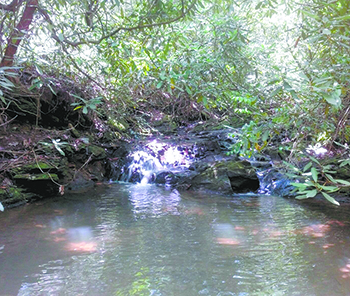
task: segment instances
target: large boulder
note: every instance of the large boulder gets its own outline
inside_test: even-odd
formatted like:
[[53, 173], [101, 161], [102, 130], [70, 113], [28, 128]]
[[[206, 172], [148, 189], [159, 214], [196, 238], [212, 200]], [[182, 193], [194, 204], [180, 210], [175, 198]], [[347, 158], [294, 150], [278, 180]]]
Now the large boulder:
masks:
[[209, 165], [207, 169], [195, 176], [191, 181], [191, 188], [195, 189], [225, 193], [239, 193], [254, 192], [259, 189], [259, 180], [254, 168], [247, 161], [233, 160], [223, 160]]

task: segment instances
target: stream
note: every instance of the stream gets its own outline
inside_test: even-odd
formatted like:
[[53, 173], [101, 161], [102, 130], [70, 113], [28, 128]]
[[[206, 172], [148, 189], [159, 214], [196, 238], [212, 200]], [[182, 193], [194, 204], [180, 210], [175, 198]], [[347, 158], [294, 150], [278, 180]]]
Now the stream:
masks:
[[188, 191], [183, 193], [151, 184], [116, 183], [100, 185], [86, 193], [71, 194], [35, 202], [22, 207], [0, 212], [0, 296], [83, 295], [101, 296], [106, 295], [163, 295], [167, 296], [222, 295], [350, 295], [350, 217], [346, 206], [336, 208], [332, 205], [304, 204], [274, 196], [243, 195], [231, 196], [209, 195]]

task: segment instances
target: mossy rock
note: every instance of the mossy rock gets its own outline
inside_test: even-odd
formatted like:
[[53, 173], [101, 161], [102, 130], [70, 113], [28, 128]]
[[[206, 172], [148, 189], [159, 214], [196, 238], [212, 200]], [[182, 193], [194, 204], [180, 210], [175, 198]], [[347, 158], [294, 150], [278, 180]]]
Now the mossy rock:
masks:
[[12, 186], [5, 189], [0, 189], [0, 201], [5, 208], [9, 208], [21, 205], [26, 203], [32, 196], [31, 194], [26, 193], [24, 189], [15, 187], [16, 186]]
[[27, 173], [31, 174], [42, 173], [42, 171], [46, 172], [52, 170], [57, 171], [57, 170], [56, 166], [49, 164], [45, 162], [32, 162], [34, 163], [29, 163], [22, 166], [18, 168], [13, 169], [12, 172], [17, 175], [20, 174], [27, 174]]
[[31, 181], [44, 180], [53, 181], [51, 180], [58, 181], [59, 181], [57, 174], [50, 174], [46, 173], [42, 174], [32, 174], [26, 173], [28, 174], [18, 174], [13, 177], [14, 180], [29, 180]]
[[94, 155], [95, 159], [105, 159], [107, 157], [105, 149], [101, 147], [94, 145], [89, 145], [88, 148], [89, 151]]

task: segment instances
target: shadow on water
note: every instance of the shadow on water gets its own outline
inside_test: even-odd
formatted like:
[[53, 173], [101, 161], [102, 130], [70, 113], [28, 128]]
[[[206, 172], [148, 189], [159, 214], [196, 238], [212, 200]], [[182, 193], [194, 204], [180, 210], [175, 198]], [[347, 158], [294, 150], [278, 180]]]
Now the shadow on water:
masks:
[[344, 210], [331, 207], [324, 211], [277, 197], [244, 195], [231, 197], [190, 192], [182, 193], [153, 185], [125, 184], [115, 184], [99, 187], [87, 194], [69, 195], [62, 199], [52, 199], [1, 213], [0, 222], [2, 232], [0, 238], [0, 295], [211, 295], [350, 295], [350, 222]]

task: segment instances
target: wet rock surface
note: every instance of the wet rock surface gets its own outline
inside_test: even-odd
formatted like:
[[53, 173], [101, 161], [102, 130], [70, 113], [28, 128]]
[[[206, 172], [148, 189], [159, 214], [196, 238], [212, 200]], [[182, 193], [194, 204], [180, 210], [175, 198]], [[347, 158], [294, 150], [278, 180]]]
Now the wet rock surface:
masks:
[[[1, 175], [0, 202], [6, 207], [18, 206], [27, 202], [45, 197], [63, 194], [67, 192], [81, 192], [91, 189], [97, 182], [108, 181], [122, 181], [138, 183], [153, 183], [179, 189], [231, 194], [250, 192], [277, 195], [286, 197], [293, 196], [291, 180], [271, 165], [272, 157], [266, 156], [256, 159], [242, 160], [230, 150], [235, 138], [230, 135], [236, 131], [230, 128], [213, 129], [209, 130], [198, 125], [179, 128], [174, 132], [169, 132], [150, 137], [113, 141], [102, 138], [98, 140], [89, 133], [77, 131], [73, 128], [63, 131], [36, 129], [26, 126], [15, 126], [13, 130], [0, 139], [0, 171]], [[30, 130], [31, 138], [23, 136], [22, 129]]]
[[16, 207], [31, 201], [52, 196], [62, 195], [66, 192], [81, 192], [94, 186], [96, 182], [105, 181], [112, 171], [111, 163], [108, 153], [108, 149], [115, 150], [115, 154], [126, 154], [123, 147], [116, 142], [107, 148], [96, 140], [90, 133], [86, 132], [73, 133], [74, 129], [62, 130], [51, 130], [40, 128], [35, 128], [29, 125], [14, 125], [5, 131], [1, 131], [0, 144], [0, 202], [4, 208]]
[[260, 186], [256, 168], [247, 161], [240, 160], [236, 155], [229, 155], [233, 139], [230, 135], [232, 129], [227, 129], [207, 131], [191, 129], [187, 128], [179, 131], [176, 135], [153, 138], [138, 143], [126, 158], [124, 166], [114, 165], [114, 168], [119, 168], [119, 170], [114, 170], [114, 174], [111, 179], [117, 181], [122, 181], [160, 184], [184, 190], [190, 189], [199, 191], [218, 192], [229, 194], [236, 193], [257, 192]]

